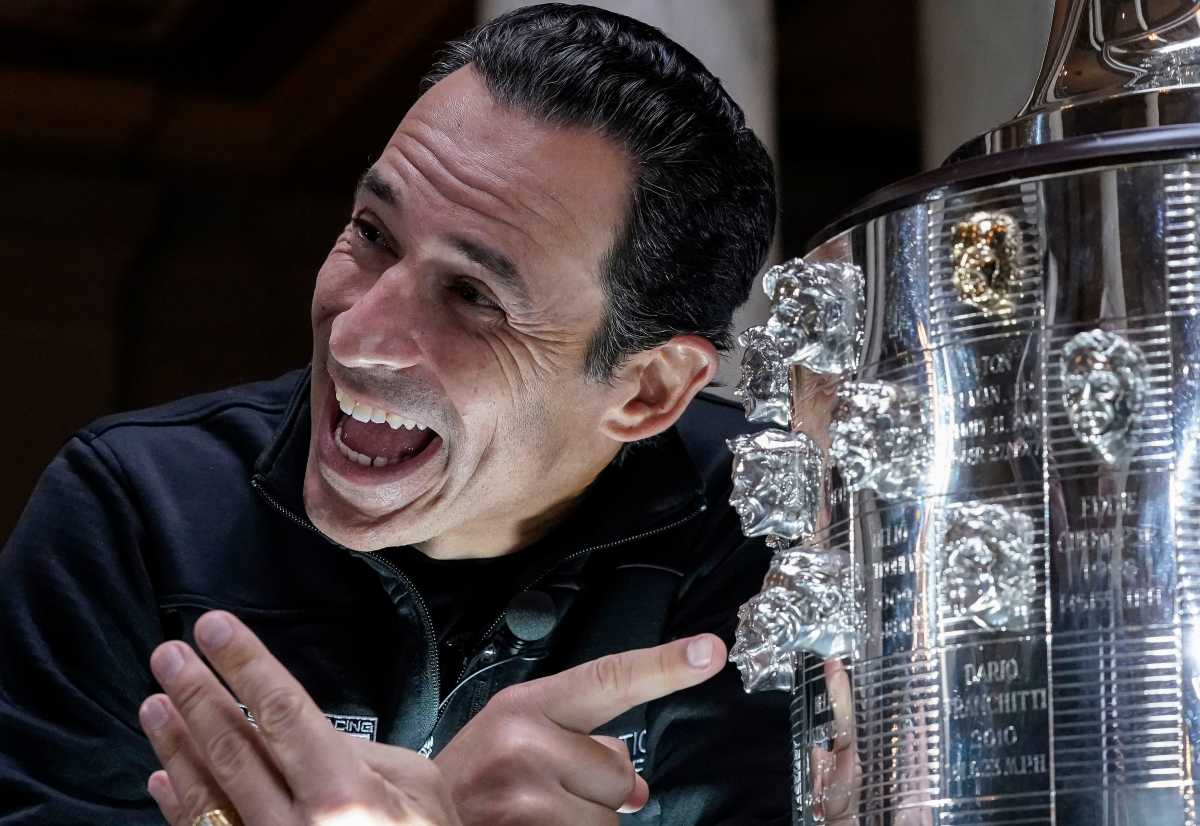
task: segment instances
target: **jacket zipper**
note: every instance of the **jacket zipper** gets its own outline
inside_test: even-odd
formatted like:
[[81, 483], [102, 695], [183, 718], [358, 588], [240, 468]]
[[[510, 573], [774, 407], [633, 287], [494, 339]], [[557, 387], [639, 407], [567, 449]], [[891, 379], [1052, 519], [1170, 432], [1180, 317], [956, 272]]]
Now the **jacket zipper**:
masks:
[[[689, 521], [705, 511], [708, 505], [702, 503], [699, 508], [672, 522], [631, 536], [597, 545], [585, 547], [557, 560], [554, 564], [544, 570], [518, 590], [508, 601], [510, 605], [512, 600], [531, 589], [542, 581], [561, 565], [586, 554], [606, 550], [633, 542], [671, 530]], [[496, 618], [485, 633], [479, 638], [484, 647], [499, 628], [507, 613], [507, 607]], [[457, 690], [467, 677], [466, 673], [469, 665], [479, 654], [482, 649], [465, 660], [452, 691]], [[439, 706], [433, 727], [430, 731], [430, 737], [435, 730], [445, 711], [447, 705], [444, 701]], [[484, 670], [480, 669], [472, 677]]]
[[[389, 569], [395, 574], [413, 596], [417, 604], [426, 638], [432, 653], [432, 684], [440, 694], [440, 658], [436, 634], [428, 607], [422, 596], [413, 583], [398, 567], [374, 552], [361, 552], [352, 550], [335, 542], [323, 534], [310, 521], [295, 514], [276, 500], [262, 485], [259, 479], [256, 475], [251, 480], [252, 486], [271, 507], [294, 523], [316, 534], [337, 547], [351, 554], [369, 556]], [[440, 713], [436, 713], [434, 727], [440, 717]]]
[[[706, 510], [707, 505], [703, 503], [697, 509], [670, 523], [624, 538], [583, 548], [558, 559], [555, 563], [541, 572], [523, 586], [509, 599], [509, 603], [518, 596], [532, 589], [561, 565], [586, 554], [607, 550], [671, 530], [695, 518]], [[423, 598], [410, 580], [399, 568], [373, 552], [364, 552], [394, 572], [408, 588], [418, 604], [427, 640], [431, 643], [434, 684], [440, 692], [440, 661], [436, 636], [428, 608]], [[296, 524], [313, 532], [340, 548], [351, 553], [360, 553], [344, 547], [325, 536], [308, 520], [298, 516], [277, 501], [265, 490], [257, 476], [251, 479], [252, 486], [275, 510]], [[507, 607], [495, 619], [480, 639], [485, 644], [496, 633], [507, 614]], [[468, 666], [482, 651], [477, 651], [467, 658], [449, 694], [457, 690], [465, 679]], [[433, 736], [448, 704], [440, 702], [426, 741]]]

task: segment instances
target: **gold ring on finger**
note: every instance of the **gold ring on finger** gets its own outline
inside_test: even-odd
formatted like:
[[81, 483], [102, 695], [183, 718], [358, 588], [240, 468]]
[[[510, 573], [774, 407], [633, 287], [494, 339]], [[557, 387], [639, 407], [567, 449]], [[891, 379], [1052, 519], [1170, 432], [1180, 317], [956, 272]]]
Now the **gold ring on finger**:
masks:
[[240, 826], [240, 821], [237, 816], [233, 811], [220, 808], [216, 808], [207, 811], [197, 817], [193, 822], [192, 826]]

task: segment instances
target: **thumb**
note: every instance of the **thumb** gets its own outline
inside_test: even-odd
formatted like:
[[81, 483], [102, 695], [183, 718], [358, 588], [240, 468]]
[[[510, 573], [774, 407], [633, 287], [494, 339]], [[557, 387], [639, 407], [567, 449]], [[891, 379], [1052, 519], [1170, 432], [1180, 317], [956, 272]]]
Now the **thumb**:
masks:
[[724, 642], [714, 634], [703, 634], [650, 648], [627, 651], [599, 658], [554, 675], [527, 683], [527, 690], [546, 718], [566, 729], [586, 734], [628, 710], [645, 703], [704, 682], [724, 668], [726, 652]]

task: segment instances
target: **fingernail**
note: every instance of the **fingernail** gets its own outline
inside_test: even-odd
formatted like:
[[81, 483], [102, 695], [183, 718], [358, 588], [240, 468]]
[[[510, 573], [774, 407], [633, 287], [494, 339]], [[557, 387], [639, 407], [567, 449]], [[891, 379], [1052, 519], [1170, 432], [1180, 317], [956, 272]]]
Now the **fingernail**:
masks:
[[141, 722], [144, 728], [149, 729], [159, 729], [167, 720], [168, 714], [164, 704], [160, 698], [156, 697], [151, 697], [146, 700], [141, 707], [140, 716]]
[[708, 666], [712, 658], [713, 647], [711, 638], [704, 636], [693, 639], [687, 646], [686, 655], [689, 664], [694, 667], [699, 668], [704, 668]]
[[172, 643], [161, 647], [152, 658], [152, 669], [161, 684], [165, 685], [173, 680], [184, 664], [184, 660], [178, 649], [176, 644]]
[[209, 613], [199, 619], [194, 630], [199, 642], [208, 650], [215, 650], [225, 645], [232, 635], [233, 629], [226, 617], [218, 613]]

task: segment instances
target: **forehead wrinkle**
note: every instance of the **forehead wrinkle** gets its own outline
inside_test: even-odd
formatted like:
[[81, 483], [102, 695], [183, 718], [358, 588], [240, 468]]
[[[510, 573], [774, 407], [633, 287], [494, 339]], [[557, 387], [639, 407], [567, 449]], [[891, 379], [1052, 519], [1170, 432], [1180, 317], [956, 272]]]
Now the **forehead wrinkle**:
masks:
[[[438, 155], [427, 143], [410, 133], [399, 133], [392, 147], [408, 166], [428, 181], [442, 197], [459, 206], [478, 212], [518, 232], [540, 248], [541, 244], [527, 230], [504, 217], [505, 213], [523, 211], [534, 217], [553, 231], [553, 224], [543, 215], [520, 200], [514, 202], [504, 195], [516, 196], [510, 190], [506, 192], [503, 180], [461, 168], [452, 169], [449, 162]], [[398, 144], [401, 139], [406, 139], [410, 151], [406, 152]]]
[[[439, 155], [433, 148], [433, 142], [417, 132], [427, 132], [431, 137], [441, 133], [438, 129], [419, 119], [413, 119], [413, 129], [399, 132], [396, 136], [407, 138], [419, 147], [421, 154], [428, 158], [452, 180], [487, 198], [493, 198], [513, 210], [521, 209], [550, 228], [554, 228], [550, 213], [555, 210], [572, 223], [577, 223], [570, 210], [547, 187], [545, 191], [524, 191], [510, 184], [517, 175], [500, 176], [480, 167], [459, 162], [456, 157]], [[504, 162], [517, 173], [536, 179], [525, 164], [509, 160]], [[418, 167], [419, 173], [428, 174], [426, 169]]]

